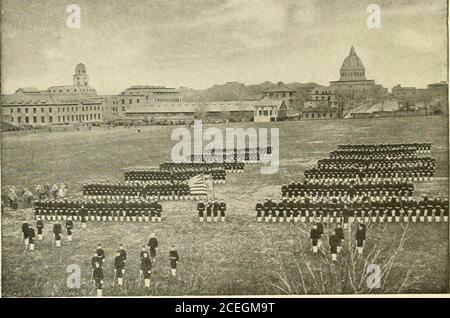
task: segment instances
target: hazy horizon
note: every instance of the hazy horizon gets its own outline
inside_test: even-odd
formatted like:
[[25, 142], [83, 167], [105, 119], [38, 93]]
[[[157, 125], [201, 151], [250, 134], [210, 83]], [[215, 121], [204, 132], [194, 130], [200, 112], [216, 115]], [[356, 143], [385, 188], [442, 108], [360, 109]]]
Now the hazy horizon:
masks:
[[[100, 94], [117, 94], [132, 85], [157, 85], [203, 89], [229, 82], [239, 82], [248, 85], [259, 84], [266, 81], [277, 82], [313, 82], [324, 85], [339, 78], [339, 70], [352, 45], [364, 63], [367, 77], [388, 88], [397, 84], [422, 88], [431, 83], [447, 80], [447, 1], [390, 0], [376, 1], [381, 9], [381, 29], [369, 29], [366, 24], [367, 8], [374, 1], [356, 0], [328, 1], [324, 0], [209, 0], [205, 1], [185, 0], [162, 1], [116, 0], [75, 0], [2, 0], [2, 93], [9, 94], [21, 87], [35, 87], [42, 90], [54, 85], [71, 85], [75, 65], [80, 62], [86, 65], [91, 85]], [[78, 4], [81, 9], [81, 29], [69, 29], [66, 25], [68, 4]]]

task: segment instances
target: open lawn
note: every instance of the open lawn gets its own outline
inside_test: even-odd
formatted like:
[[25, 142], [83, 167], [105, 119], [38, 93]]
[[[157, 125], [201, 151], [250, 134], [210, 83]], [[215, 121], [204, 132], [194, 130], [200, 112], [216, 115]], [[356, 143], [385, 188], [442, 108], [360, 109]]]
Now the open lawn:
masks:
[[[18, 211], [2, 210], [2, 292], [4, 296], [75, 296], [94, 295], [94, 288], [90, 282], [91, 269], [90, 260], [99, 242], [103, 245], [107, 254], [104, 295], [219, 295], [307, 293], [319, 293], [315, 288], [286, 290], [282, 285], [282, 271], [292, 281], [296, 280], [299, 272], [292, 266], [300, 251], [315, 265], [320, 257], [303, 250], [309, 238], [302, 234], [302, 225], [284, 224], [260, 224], [255, 222], [254, 206], [258, 199], [272, 198], [279, 200], [281, 183], [303, 179], [303, 172], [342, 143], [375, 143], [420, 141], [433, 143], [432, 155], [437, 161], [436, 178], [431, 182], [416, 183], [416, 195], [426, 194], [448, 196], [448, 118], [441, 116], [425, 117], [287, 122], [256, 125], [260, 127], [278, 127], [280, 131], [280, 171], [274, 175], [259, 174], [260, 165], [246, 165], [244, 174], [228, 174], [226, 184], [215, 186], [216, 197], [227, 201], [227, 223], [199, 224], [196, 218], [196, 201], [163, 202], [163, 223], [89, 223], [85, 230], [76, 222], [73, 243], [63, 239], [60, 250], [51, 246], [51, 224], [47, 222], [43, 242], [37, 242], [35, 252], [25, 251], [19, 243], [21, 222], [27, 220], [32, 222], [32, 209], [22, 206]], [[20, 188], [27, 186], [34, 191], [35, 185], [44, 183], [67, 182], [70, 193], [78, 193], [84, 182], [94, 179], [123, 180], [123, 168], [135, 166], [152, 166], [169, 160], [172, 144], [170, 136], [174, 126], [144, 127], [139, 134], [135, 128], [95, 129], [91, 131], [40, 133], [19, 136], [9, 133], [2, 134], [2, 187], [12, 184]], [[391, 275], [386, 278], [384, 292], [435, 293], [448, 292], [448, 223], [435, 224], [412, 224], [405, 231], [407, 239], [396, 260]], [[151, 232], [156, 232], [160, 244], [149, 293], [138, 286], [140, 246], [147, 242]], [[403, 232], [399, 224], [375, 225], [369, 228], [367, 254], [372, 245], [394, 246]], [[113, 254], [122, 242], [128, 253], [124, 288], [110, 286], [113, 276]], [[80, 266], [82, 279], [81, 288], [70, 290], [66, 287], [66, 267], [72, 263]], [[180, 256], [178, 278], [170, 278], [168, 250], [172, 244], [176, 245]], [[412, 278], [411, 283], [401, 287], [402, 278], [407, 274]], [[353, 292], [343, 289], [328, 292]], [[387, 247], [384, 257], [390, 256]], [[229, 124], [229, 128], [242, 124]], [[352, 251], [344, 249], [344, 255]]]

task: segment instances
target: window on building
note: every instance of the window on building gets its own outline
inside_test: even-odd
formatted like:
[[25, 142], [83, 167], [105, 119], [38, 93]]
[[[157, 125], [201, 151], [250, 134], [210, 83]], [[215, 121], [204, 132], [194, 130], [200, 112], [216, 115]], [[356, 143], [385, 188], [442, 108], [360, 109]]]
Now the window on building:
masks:
[[25, 109], [25, 113], [28, 113], [28, 110], [30, 109], [26, 108]]
[[50, 114], [52, 112], [52, 108], [50, 106], [48, 110], [49, 112]]
[[29, 117], [27, 115], [25, 118], [25, 121], [28, 125], [29, 121]]
[[36, 116], [33, 116], [33, 123], [37, 123], [38, 120]]
[[45, 123], [45, 117], [43, 116], [41, 116], [41, 123]]
[[125, 104], [125, 99], [122, 99], [122, 104]]
[[51, 116], [49, 116], [49, 123], [52, 123], [53, 121], [53, 117]]
[[264, 110], [263, 113], [264, 116], [268, 116], [268, 110]]
[[41, 107], [40, 109], [42, 114], [43, 112], [44, 114], [44, 108]]
[[132, 99], [129, 99], [129, 104], [132, 104]]
[[21, 108], [17, 108], [17, 112], [20, 113], [21, 113]]
[[21, 123], [22, 122], [22, 118], [19, 116], [18, 118], [17, 116], [18, 123]]
[[11, 108], [10, 111], [10, 113], [13, 113], [13, 108]]
[[138, 100], [137, 98], [136, 103], [139, 103], [139, 99]]

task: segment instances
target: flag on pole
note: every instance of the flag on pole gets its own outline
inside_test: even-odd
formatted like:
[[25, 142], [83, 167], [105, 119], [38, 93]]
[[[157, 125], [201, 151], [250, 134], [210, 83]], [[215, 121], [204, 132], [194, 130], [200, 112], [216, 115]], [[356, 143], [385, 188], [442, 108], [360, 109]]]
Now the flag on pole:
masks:
[[204, 174], [199, 174], [201, 175], [196, 175], [189, 179], [188, 182], [190, 189], [191, 196], [192, 195], [198, 196], [202, 195], [206, 195], [208, 194], [208, 190]]

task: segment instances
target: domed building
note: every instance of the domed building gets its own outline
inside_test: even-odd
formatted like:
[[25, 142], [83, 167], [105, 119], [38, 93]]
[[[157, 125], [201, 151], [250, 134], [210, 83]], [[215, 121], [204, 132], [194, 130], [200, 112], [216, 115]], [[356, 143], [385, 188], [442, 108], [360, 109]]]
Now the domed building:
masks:
[[362, 61], [356, 52], [353, 45], [350, 50], [349, 54], [344, 60], [340, 69], [340, 77], [338, 81], [331, 81], [330, 86], [336, 90], [346, 90], [363, 91], [368, 92], [366, 91], [376, 92], [380, 90], [384, 91], [385, 89], [380, 85], [375, 84], [375, 80], [366, 80], [366, 71]]

